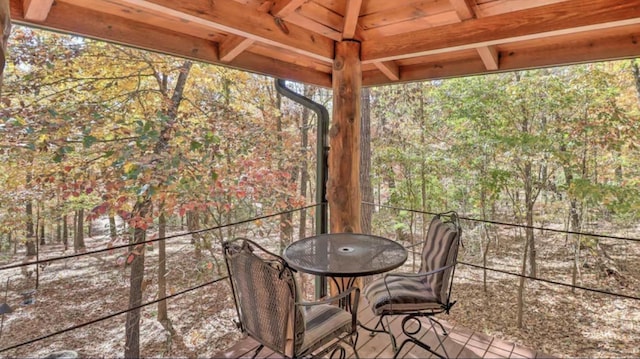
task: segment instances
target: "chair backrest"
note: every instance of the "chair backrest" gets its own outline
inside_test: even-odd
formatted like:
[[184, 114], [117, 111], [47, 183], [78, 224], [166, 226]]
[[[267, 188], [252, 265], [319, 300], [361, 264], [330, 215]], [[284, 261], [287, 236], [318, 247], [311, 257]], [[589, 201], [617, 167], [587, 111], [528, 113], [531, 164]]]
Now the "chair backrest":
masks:
[[[224, 254], [231, 280], [233, 293], [240, 322], [241, 330], [249, 335], [268, 348], [291, 357], [298, 351], [304, 340], [304, 319], [303, 314], [299, 306], [294, 305], [299, 299], [295, 281], [292, 270], [286, 265], [284, 259], [264, 249], [250, 240], [241, 238], [223, 243]], [[286, 343], [289, 338], [292, 342]]]
[[420, 273], [424, 273], [451, 265], [451, 267], [435, 274], [431, 275], [425, 277], [426, 284], [432, 289], [434, 294], [439, 302], [449, 306], [450, 295], [458, 250], [460, 243], [461, 230], [456, 212], [448, 212], [436, 215], [431, 221], [422, 252]]

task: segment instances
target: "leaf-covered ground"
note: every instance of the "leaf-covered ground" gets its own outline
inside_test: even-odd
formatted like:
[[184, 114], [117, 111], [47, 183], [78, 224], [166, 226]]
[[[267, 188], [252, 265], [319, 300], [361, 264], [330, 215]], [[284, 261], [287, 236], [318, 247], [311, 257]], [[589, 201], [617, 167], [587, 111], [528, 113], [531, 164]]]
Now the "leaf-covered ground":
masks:
[[[523, 325], [519, 328], [517, 318], [519, 277], [488, 271], [486, 292], [484, 288], [483, 271], [461, 264], [455, 278], [454, 296], [458, 301], [447, 320], [559, 357], [620, 358], [640, 357], [638, 342], [640, 335], [640, 301], [537, 281], [525, 281]], [[640, 292], [640, 269], [635, 265], [640, 257], [640, 243], [608, 239], [603, 239], [599, 246], [608, 248], [607, 253], [621, 270], [621, 277], [606, 272], [600, 266], [596, 255], [582, 257], [580, 268], [581, 273], [577, 285], [615, 293], [638, 297]], [[571, 283], [571, 270], [574, 246], [558, 234], [536, 234], [538, 246], [538, 277], [561, 283]], [[522, 242], [509, 240], [507, 235], [501, 235], [499, 243], [490, 248], [488, 266], [520, 274]], [[467, 247], [463, 250], [462, 261], [481, 264], [482, 259], [478, 251], [474, 251]], [[586, 254], [589, 249], [581, 248]]]
[[[519, 278], [503, 274], [489, 273], [485, 293], [482, 271], [461, 264], [457, 269], [454, 296], [458, 301], [446, 320], [560, 357], [640, 357], [638, 342], [640, 335], [640, 302], [541, 282], [527, 282], [524, 296], [523, 327], [517, 326], [517, 311]], [[9, 285], [5, 302], [12, 307], [13, 312], [4, 316], [0, 341], [0, 347], [5, 348], [83, 324], [125, 309], [128, 302], [128, 268], [117, 265], [120, 251], [57, 261], [41, 268], [38, 290], [33, 294], [36, 277], [31, 266], [26, 273], [17, 268], [0, 272], [0, 285]], [[239, 338], [234, 322], [235, 314], [227, 282], [223, 281], [168, 300], [169, 312], [175, 334], [171, 335], [157, 322], [157, 305], [146, 306], [142, 311], [141, 336], [141, 354], [146, 357], [209, 357], [230, 346]], [[0, 353], [1, 357], [42, 357], [49, 353], [66, 349], [76, 350], [82, 357], [119, 357], [123, 356], [125, 314], [111, 318]], [[634, 266], [640, 256], [639, 244], [635, 242], [602, 241], [610, 256], [620, 265], [623, 278], [602, 274], [593, 256], [582, 262], [580, 285], [636, 296], [640, 293], [639, 269]], [[183, 236], [167, 242], [169, 295], [217, 278], [217, 266], [223, 264], [218, 257], [216, 262], [207, 251], [201, 258], [195, 258], [190, 238]], [[573, 248], [558, 237], [550, 236], [539, 240], [539, 275], [550, 280], [571, 282], [570, 269]], [[491, 267], [518, 272], [520, 267], [521, 243], [502, 235], [500, 241], [490, 249], [489, 263]], [[143, 297], [147, 302], [157, 298], [156, 268], [158, 261], [157, 247], [146, 252], [146, 278], [155, 278], [146, 287]], [[482, 262], [472, 233], [466, 233], [466, 246], [461, 254], [462, 260], [474, 263]], [[41, 257], [63, 255], [61, 244], [42, 246]], [[107, 240], [103, 237], [87, 239], [88, 251], [105, 248]], [[19, 262], [23, 254], [19, 251], [16, 256], [3, 258], [2, 265]]]

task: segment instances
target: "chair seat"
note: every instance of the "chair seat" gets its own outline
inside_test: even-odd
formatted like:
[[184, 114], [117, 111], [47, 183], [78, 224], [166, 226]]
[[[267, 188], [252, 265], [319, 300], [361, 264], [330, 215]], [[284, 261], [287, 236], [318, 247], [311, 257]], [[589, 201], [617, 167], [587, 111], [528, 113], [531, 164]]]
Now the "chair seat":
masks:
[[422, 278], [418, 277], [409, 277], [389, 276], [386, 281], [388, 286], [385, 286], [385, 278], [379, 278], [368, 285], [365, 289], [364, 293], [375, 315], [379, 315], [385, 312], [405, 312], [429, 310], [441, 310], [443, 307], [443, 303], [439, 302], [430, 287], [424, 283]]
[[351, 331], [352, 315], [344, 310], [334, 305], [323, 304], [305, 308], [305, 326], [306, 330], [304, 336], [304, 340], [300, 352], [305, 352], [311, 348], [315, 348], [327, 341], [326, 338], [333, 338], [332, 333], [347, 332]]

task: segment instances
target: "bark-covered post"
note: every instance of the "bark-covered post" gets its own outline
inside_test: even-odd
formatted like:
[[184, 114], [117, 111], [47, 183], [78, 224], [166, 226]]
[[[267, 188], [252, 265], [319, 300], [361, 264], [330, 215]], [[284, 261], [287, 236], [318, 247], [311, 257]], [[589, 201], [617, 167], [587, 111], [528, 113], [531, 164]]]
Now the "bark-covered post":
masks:
[[[336, 50], [333, 66], [333, 116], [332, 125], [329, 131], [330, 143], [330, 149], [328, 159], [328, 168], [327, 198], [329, 205], [330, 219], [330, 233], [346, 232], [361, 233], [361, 202], [360, 173], [361, 99], [362, 73], [360, 57], [360, 43], [351, 39], [336, 43]], [[337, 290], [332, 282], [330, 293], [335, 294]], [[360, 280], [356, 280], [355, 286], [360, 287]], [[349, 278], [341, 278], [345, 283]]]
[[360, 57], [360, 42], [347, 40], [336, 44], [336, 52], [333, 67], [333, 119], [331, 128], [329, 132], [330, 140], [330, 148], [328, 160], [329, 166], [329, 172], [327, 188], [327, 194], [330, 211], [330, 229], [331, 233], [344, 232], [361, 233], [361, 201], [360, 178], [360, 142], [361, 106], [360, 101], [362, 81], [362, 74]]

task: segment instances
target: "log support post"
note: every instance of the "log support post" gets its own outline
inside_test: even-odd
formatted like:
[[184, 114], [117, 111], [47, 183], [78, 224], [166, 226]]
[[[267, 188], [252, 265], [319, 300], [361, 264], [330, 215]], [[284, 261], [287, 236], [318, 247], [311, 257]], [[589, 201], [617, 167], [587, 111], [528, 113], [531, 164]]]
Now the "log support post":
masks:
[[331, 127], [329, 131], [330, 141], [330, 149], [328, 159], [329, 171], [327, 189], [330, 217], [330, 232], [334, 233], [343, 232], [361, 233], [361, 201], [360, 178], [360, 140], [361, 106], [360, 101], [362, 82], [362, 74], [360, 56], [360, 43], [356, 41], [347, 40], [336, 43], [335, 59], [333, 65], [333, 117]]
[[[329, 206], [330, 233], [346, 232], [361, 233], [361, 201], [360, 178], [360, 151], [361, 99], [362, 75], [360, 55], [360, 43], [352, 40], [345, 40], [336, 44], [332, 81], [333, 95], [333, 117], [331, 127], [329, 131], [330, 143], [330, 149], [328, 159], [328, 171], [327, 198]], [[337, 294], [337, 288], [331, 280], [330, 293]], [[338, 278], [344, 288], [349, 278]], [[360, 283], [358, 279], [353, 285], [360, 287]]]

